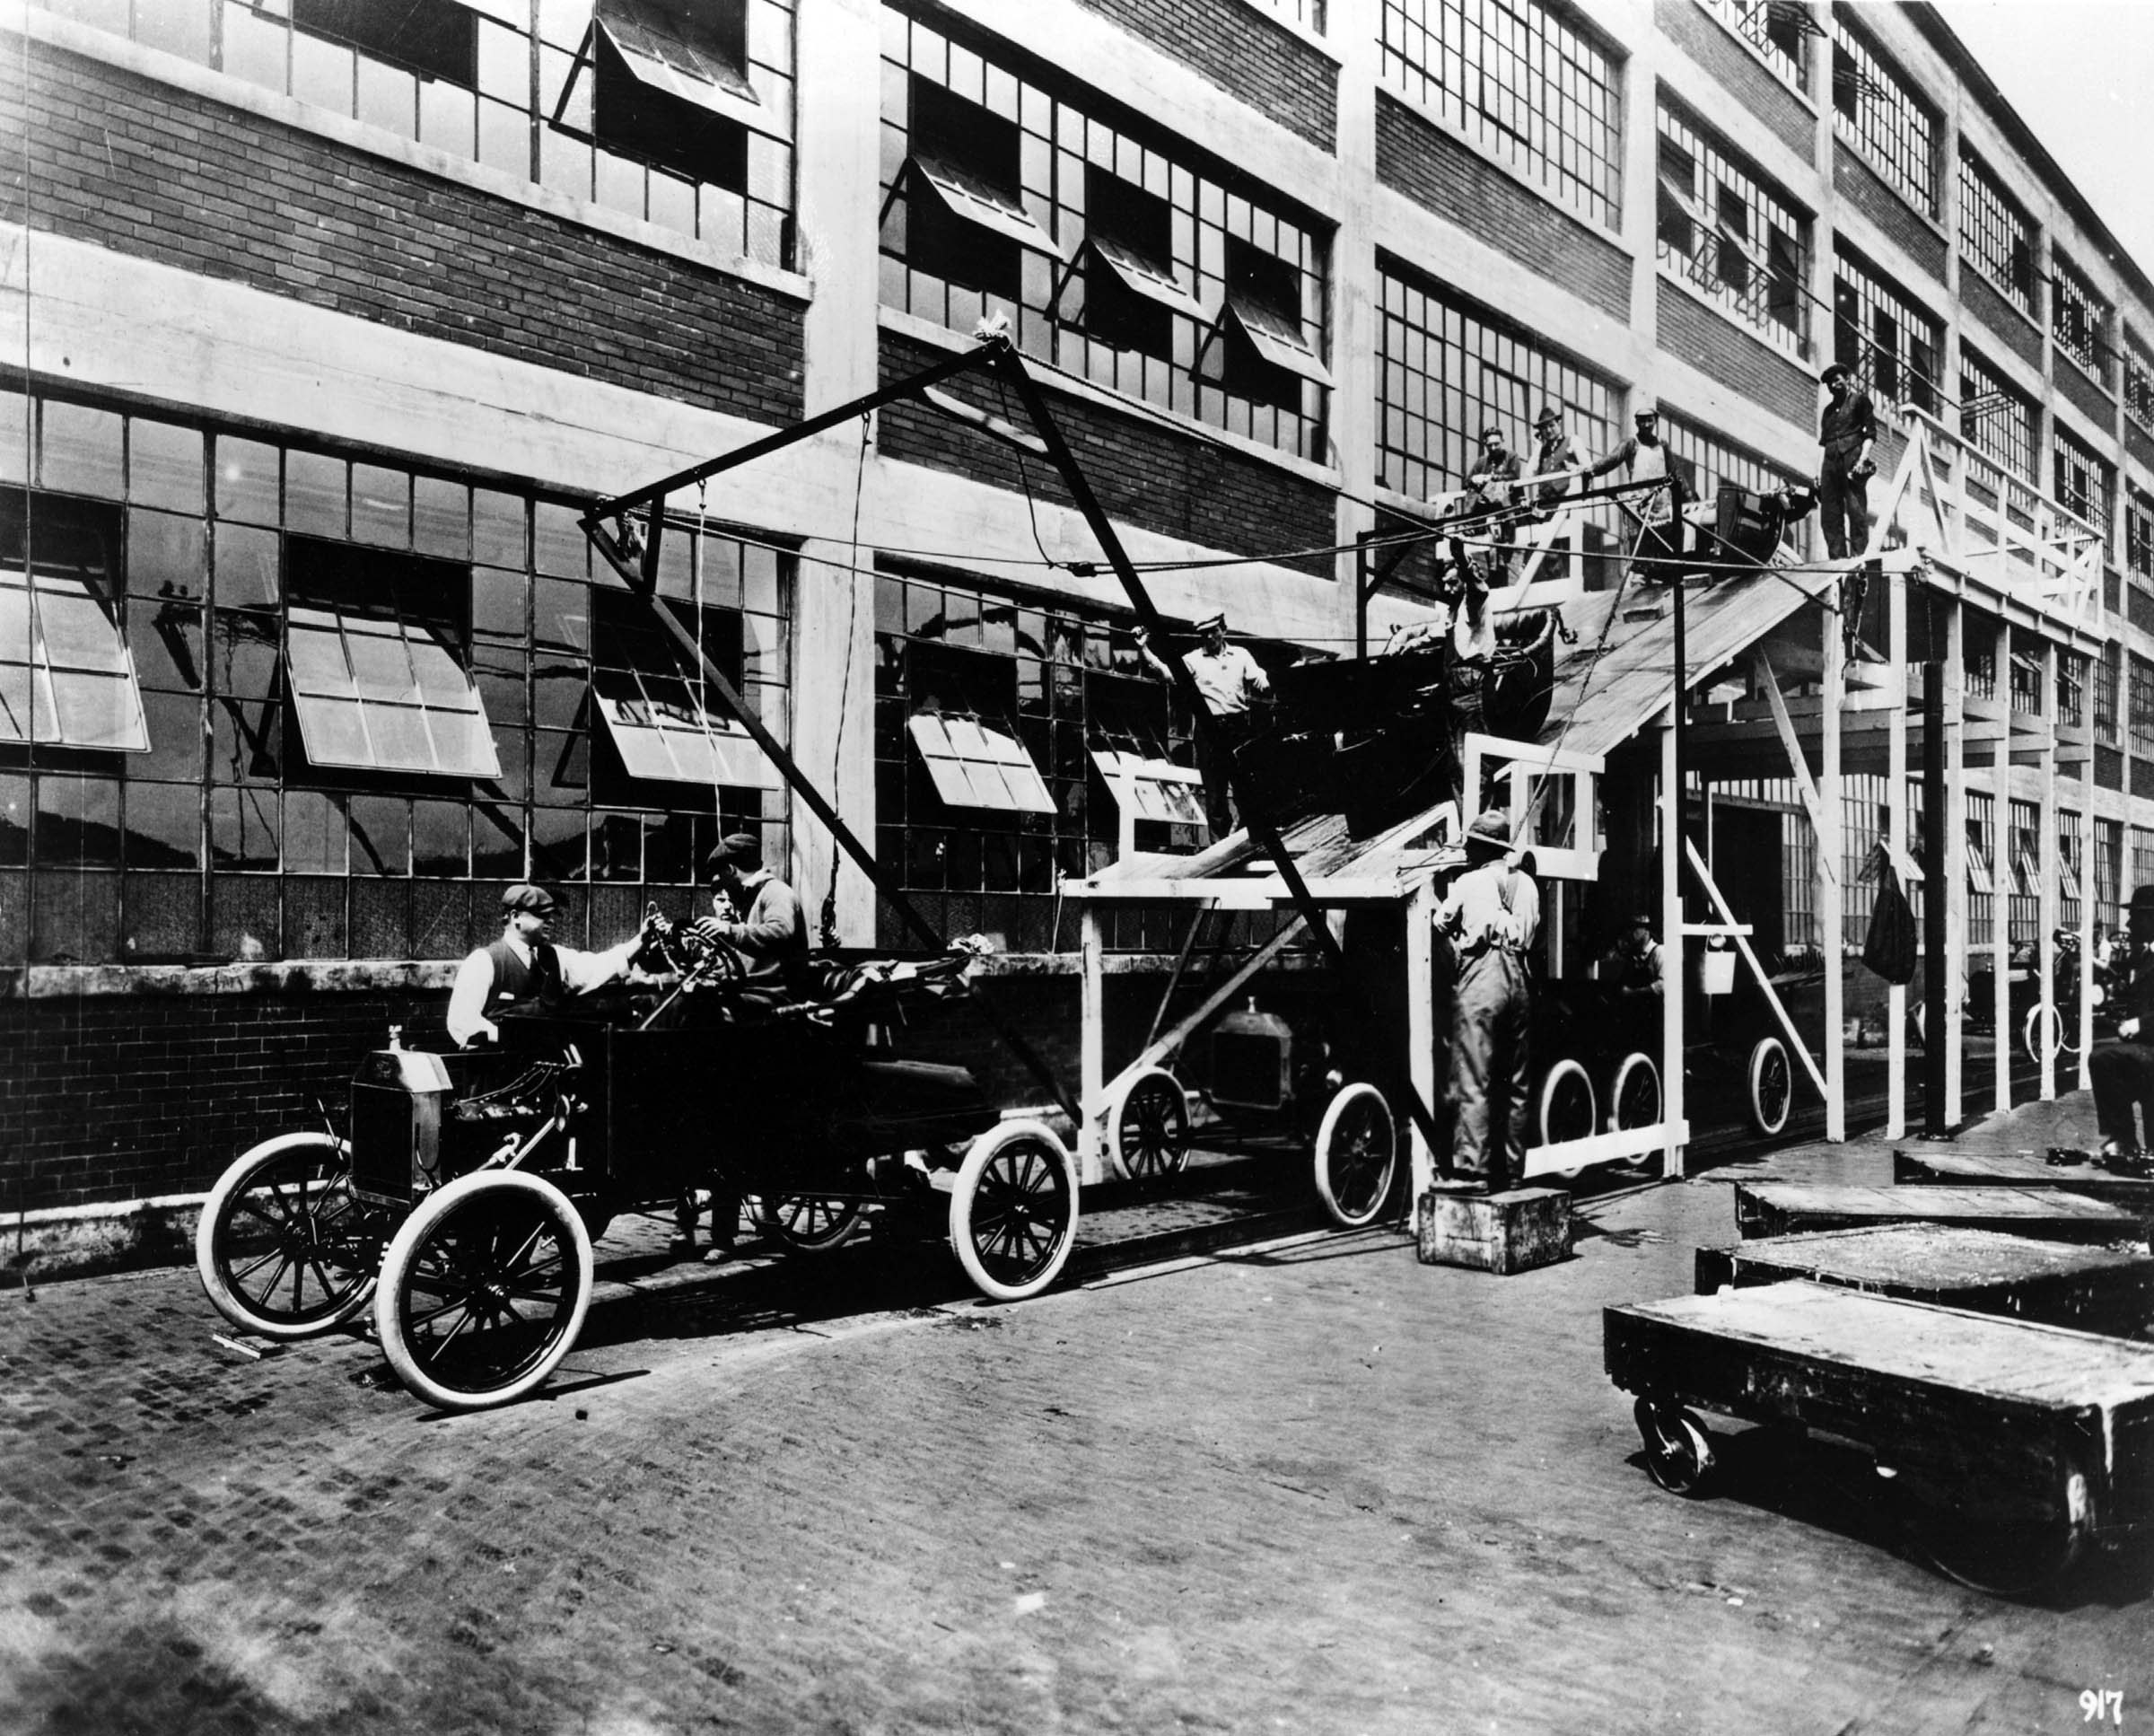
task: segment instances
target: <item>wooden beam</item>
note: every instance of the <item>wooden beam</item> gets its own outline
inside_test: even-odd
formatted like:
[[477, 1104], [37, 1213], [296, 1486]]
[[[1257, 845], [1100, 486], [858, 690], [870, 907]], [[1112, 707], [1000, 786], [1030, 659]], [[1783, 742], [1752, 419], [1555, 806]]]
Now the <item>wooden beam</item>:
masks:
[[1770, 981], [1747, 935], [1737, 924], [1730, 909], [1694, 846], [1686, 838], [1685, 850], [1701, 883], [1721, 922], [1730, 925], [1731, 936], [1739, 953], [1754, 976], [1794, 1056], [1799, 1060], [1822, 1098], [1826, 1092], [1826, 1082], [1798, 1029]]
[[[1837, 884], [1838, 864], [1828, 861], [1822, 846], [1823, 820], [1821, 817], [1819, 793], [1797, 737], [1772, 663], [1762, 647], [1753, 652], [1752, 662], [1771, 708], [1772, 719], [1788, 758], [1790, 767], [1814, 834], [1821, 837], [1817, 858], [1822, 872]], [[1832, 632], [1834, 617], [1823, 616], [1825, 632]]]

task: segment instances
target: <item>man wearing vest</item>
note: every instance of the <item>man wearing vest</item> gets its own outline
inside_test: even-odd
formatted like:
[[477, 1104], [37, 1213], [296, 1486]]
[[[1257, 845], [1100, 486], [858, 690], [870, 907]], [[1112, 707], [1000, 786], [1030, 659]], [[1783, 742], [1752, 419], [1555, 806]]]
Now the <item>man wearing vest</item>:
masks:
[[481, 1039], [498, 1040], [499, 1032], [489, 1014], [512, 1006], [553, 1007], [569, 996], [583, 994], [626, 976], [630, 959], [644, 939], [643, 931], [605, 952], [589, 953], [554, 945], [545, 937], [556, 904], [544, 888], [520, 882], [503, 893], [503, 931], [500, 940], [468, 955], [460, 965], [453, 985], [447, 1021], [449, 1033], [461, 1048]]
[[1454, 1114], [1449, 1175], [1440, 1185], [1453, 1191], [1497, 1193], [1518, 1180], [1528, 1138], [1531, 991], [1528, 962], [1536, 942], [1540, 915], [1539, 896], [1533, 881], [1509, 863], [1510, 823], [1502, 812], [1489, 809], [1474, 820], [1463, 840], [1469, 864], [1438, 907], [1434, 921], [1450, 937], [1458, 964], [1452, 1000], [1449, 1091]]
[[1863, 554], [1869, 544], [1872, 522], [1867, 503], [1867, 485], [1875, 469], [1876, 415], [1869, 393], [1851, 390], [1850, 369], [1836, 362], [1826, 368], [1822, 377], [1828, 397], [1820, 419], [1821, 469], [1818, 490], [1823, 530], [1830, 557], [1836, 560]]

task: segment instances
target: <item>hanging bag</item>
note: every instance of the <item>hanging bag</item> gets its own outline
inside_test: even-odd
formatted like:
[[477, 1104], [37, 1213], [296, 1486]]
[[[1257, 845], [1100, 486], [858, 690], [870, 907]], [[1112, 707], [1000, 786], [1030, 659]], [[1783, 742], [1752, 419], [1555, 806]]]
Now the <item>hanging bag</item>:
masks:
[[1913, 981], [1919, 950], [1915, 922], [1895, 869], [1887, 863], [1879, 864], [1878, 886], [1862, 955], [1863, 964], [1890, 985], [1904, 986]]

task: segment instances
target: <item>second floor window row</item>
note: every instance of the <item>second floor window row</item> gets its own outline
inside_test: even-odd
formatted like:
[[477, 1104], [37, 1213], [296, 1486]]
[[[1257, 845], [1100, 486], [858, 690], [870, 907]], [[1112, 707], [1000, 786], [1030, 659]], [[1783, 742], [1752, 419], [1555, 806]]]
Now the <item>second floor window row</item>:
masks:
[[1979, 158], [1963, 148], [1958, 162], [1959, 240], [1963, 256], [1971, 259], [1996, 287], [2030, 318], [2036, 316], [2036, 233], [2034, 224]]
[[1959, 379], [1959, 433], [1967, 444], [2022, 482], [2035, 484], [2036, 407], [1963, 342]]
[[1843, 247], [1836, 257], [1834, 292], [1834, 360], [1850, 369], [1882, 408], [1904, 404], [1934, 415], [1939, 407], [1939, 378], [1942, 341], [1942, 324], [1852, 250]]
[[1810, 306], [1806, 294], [1809, 253], [1809, 221], [1680, 110], [1664, 101], [1659, 112], [1656, 237], [1659, 259], [1714, 302], [1791, 355], [1808, 355]]

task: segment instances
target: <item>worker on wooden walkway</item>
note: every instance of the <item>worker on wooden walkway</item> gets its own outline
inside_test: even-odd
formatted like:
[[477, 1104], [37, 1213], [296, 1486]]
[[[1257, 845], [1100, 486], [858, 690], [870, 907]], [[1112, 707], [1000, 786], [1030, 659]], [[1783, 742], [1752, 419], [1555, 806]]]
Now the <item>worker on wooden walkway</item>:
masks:
[[[2128, 907], [2128, 946], [2118, 991], [2123, 1002], [2116, 1039], [2097, 1044], [2088, 1057], [2098, 1127], [2103, 1140], [2102, 1157], [2139, 1158], [2154, 1138], [2154, 1029], [2146, 1028], [2154, 1018], [2154, 884], [2134, 889]], [[2134, 1118], [2135, 1109], [2145, 1118], [2146, 1140]]]
[[1435, 922], [1450, 937], [1458, 961], [1451, 1016], [1449, 1092], [1453, 1112], [1450, 1172], [1443, 1185], [1456, 1191], [1500, 1192], [1519, 1179], [1529, 1135], [1531, 984], [1527, 963], [1537, 937], [1541, 902], [1533, 881], [1509, 862], [1510, 830], [1507, 816], [1493, 809], [1477, 815], [1463, 837], [1469, 864], [1436, 910]]

